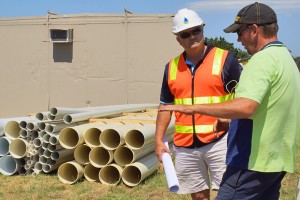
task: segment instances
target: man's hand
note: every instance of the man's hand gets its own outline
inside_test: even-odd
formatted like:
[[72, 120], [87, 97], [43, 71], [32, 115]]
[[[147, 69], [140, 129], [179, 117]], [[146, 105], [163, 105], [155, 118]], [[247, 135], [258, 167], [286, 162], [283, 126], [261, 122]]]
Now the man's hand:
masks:
[[214, 123], [213, 129], [214, 133], [216, 133], [222, 131], [227, 131], [229, 127], [229, 124], [231, 120], [229, 119], [218, 118]]
[[159, 110], [160, 112], [165, 111], [174, 111], [190, 115], [194, 114], [194, 112], [191, 107], [192, 106], [178, 105], [161, 105], [159, 108]]
[[162, 157], [163, 153], [169, 153], [167, 154], [172, 155], [171, 151], [169, 150], [163, 142], [164, 141], [156, 141], [155, 144], [155, 152], [160, 162], [162, 162]]

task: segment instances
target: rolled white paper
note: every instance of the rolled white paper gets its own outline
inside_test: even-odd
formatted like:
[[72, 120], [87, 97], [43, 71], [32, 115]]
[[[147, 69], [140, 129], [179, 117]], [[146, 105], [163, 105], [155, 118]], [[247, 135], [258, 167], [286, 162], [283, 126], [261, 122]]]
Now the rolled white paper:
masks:
[[[171, 156], [167, 153], [163, 153], [162, 157], [162, 161], [164, 168], [165, 173], [167, 181], [168, 187], [171, 193], [172, 192], [177, 192], [179, 189], [179, 184], [175, 169], [173, 164]], [[163, 138], [165, 139], [163, 139], [166, 146], [169, 148], [168, 142], [166, 139], [166, 137]]]

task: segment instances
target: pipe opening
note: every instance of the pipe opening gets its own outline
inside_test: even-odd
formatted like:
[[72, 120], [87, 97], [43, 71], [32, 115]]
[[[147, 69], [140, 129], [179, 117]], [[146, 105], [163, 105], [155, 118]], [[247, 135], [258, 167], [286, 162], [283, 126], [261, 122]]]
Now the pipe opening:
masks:
[[129, 148], [125, 146], [120, 146], [122, 147], [117, 148], [114, 153], [114, 159], [117, 164], [121, 166], [124, 166], [131, 163], [133, 160], [133, 153]]
[[101, 145], [110, 150], [114, 150], [115, 149], [120, 145], [121, 141], [120, 135], [116, 130], [112, 129], [107, 129], [103, 131], [103, 132], [100, 136], [100, 141]]
[[90, 128], [85, 132], [84, 137], [86, 144], [92, 147], [95, 147], [100, 146], [100, 142], [101, 130], [100, 130], [97, 128]]
[[62, 129], [59, 135], [59, 141], [61, 145], [62, 146], [67, 149], [71, 149], [76, 147], [78, 145], [79, 141], [79, 137], [77, 133], [74, 129], [70, 128], [65, 128], [63, 129]]
[[109, 165], [111, 166], [106, 166], [100, 170], [99, 174], [99, 178], [103, 184], [111, 185], [115, 185], [121, 180], [121, 176], [118, 169], [116, 167]]
[[141, 181], [141, 176], [142, 176], [141, 172], [137, 167], [133, 166], [127, 166], [124, 170], [122, 174], [122, 179], [124, 182], [125, 183], [130, 186], [134, 186], [140, 183]]
[[137, 130], [130, 130], [127, 134], [126, 132], [125, 141], [126, 145], [128, 145], [128, 146], [133, 148], [136, 149], [142, 148], [145, 142], [145, 139], [143, 133]]

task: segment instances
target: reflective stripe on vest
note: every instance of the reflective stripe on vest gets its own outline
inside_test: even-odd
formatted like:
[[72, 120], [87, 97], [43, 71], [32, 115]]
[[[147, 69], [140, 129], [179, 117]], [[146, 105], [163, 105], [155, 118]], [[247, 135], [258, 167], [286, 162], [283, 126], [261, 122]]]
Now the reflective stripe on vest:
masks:
[[[175, 132], [185, 134], [193, 134], [193, 126], [189, 126], [175, 125]], [[203, 134], [208, 133], [213, 131], [213, 125], [196, 125], [195, 128], [196, 133], [201, 134], [201, 133]]]
[[[215, 75], [219, 75], [221, 72], [222, 62], [222, 58], [224, 51], [225, 50], [217, 48], [216, 52], [215, 52], [213, 65], [212, 70], [212, 74]], [[178, 69], [178, 64], [180, 56], [180, 55], [173, 59], [171, 63], [170, 74], [170, 79], [171, 81], [176, 80], [176, 77]]]
[[178, 69], [178, 64], [180, 56], [180, 55], [178, 56], [172, 60], [171, 68], [170, 73], [170, 80], [176, 80], [176, 77]]
[[[233, 99], [233, 95], [235, 94], [228, 94], [224, 96], [220, 96], [204, 97], [195, 97], [194, 100], [194, 104], [209, 104], [218, 103]], [[181, 104], [188, 105], [192, 105], [192, 98], [184, 98], [180, 99], [176, 99], [174, 100], [174, 104]]]
[[220, 49], [218, 47], [215, 53], [213, 65], [212, 70], [212, 74], [215, 75], [219, 75], [221, 71], [222, 58], [224, 51], [223, 49]]

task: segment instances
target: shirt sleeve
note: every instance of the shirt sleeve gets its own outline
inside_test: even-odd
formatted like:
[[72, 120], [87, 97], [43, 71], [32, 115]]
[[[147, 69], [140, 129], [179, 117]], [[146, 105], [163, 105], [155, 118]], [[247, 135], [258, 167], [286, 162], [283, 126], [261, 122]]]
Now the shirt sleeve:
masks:
[[239, 81], [241, 73], [243, 69], [243, 68], [238, 61], [236, 56], [234, 53], [230, 52], [229, 52], [225, 61], [222, 73], [222, 79], [224, 87], [224, 90], [229, 93], [235, 92], [234, 91], [236, 86]]
[[168, 84], [168, 68], [169, 64], [167, 63], [165, 67], [163, 78], [161, 90], [160, 99], [160, 103], [163, 104], [173, 104], [174, 102], [174, 96], [171, 92]]

